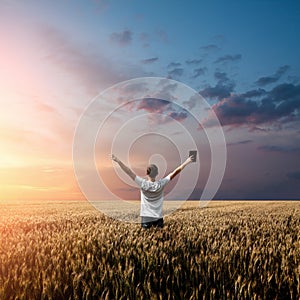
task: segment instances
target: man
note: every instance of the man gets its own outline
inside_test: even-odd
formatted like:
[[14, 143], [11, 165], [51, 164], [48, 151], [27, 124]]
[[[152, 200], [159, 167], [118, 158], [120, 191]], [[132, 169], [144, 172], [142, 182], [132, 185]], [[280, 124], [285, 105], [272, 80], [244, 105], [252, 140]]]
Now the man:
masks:
[[141, 208], [140, 212], [141, 220], [141, 224], [143, 228], [158, 227], [163, 227], [163, 202], [164, 198], [163, 194], [164, 188], [168, 182], [174, 178], [178, 174], [189, 164], [193, 162], [193, 156], [191, 156], [183, 163], [167, 176], [159, 180], [156, 180], [156, 176], [158, 175], [158, 169], [156, 165], [152, 164], [147, 167], [147, 172], [148, 179], [144, 179], [138, 176], [128, 167], [119, 159], [113, 154], [111, 157], [113, 161], [117, 162], [123, 171], [133, 180], [137, 183], [140, 188], [141, 194]]

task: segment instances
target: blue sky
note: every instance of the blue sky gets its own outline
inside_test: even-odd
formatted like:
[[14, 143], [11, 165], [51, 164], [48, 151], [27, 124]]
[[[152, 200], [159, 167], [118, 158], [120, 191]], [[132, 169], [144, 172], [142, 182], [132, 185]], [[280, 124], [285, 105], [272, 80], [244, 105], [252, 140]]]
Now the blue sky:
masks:
[[[0, 95], [3, 109], [1, 113], [2, 167], [2, 184], [6, 197], [16, 198], [28, 191], [28, 197], [42, 198], [49, 194], [54, 198], [82, 198], [72, 172], [72, 140], [79, 117], [90, 100], [103, 90], [121, 81], [143, 76], [165, 77], [179, 81], [198, 91], [211, 105], [223, 126], [227, 143], [228, 158], [224, 180], [215, 198], [228, 199], [300, 199], [300, 140], [299, 136], [300, 92], [300, 1], [291, 1], [143, 1], [132, 0], [116, 1], [95, 0], [29, 1], [7, 0], [0, 3], [0, 31], [2, 38], [0, 50]], [[30, 171], [31, 177], [24, 181], [20, 175], [25, 170]], [[193, 194], [196, 199], [202, 189], [199, 183]], [[143, 112], [152, 113], [150, 105]], [[160, 113], [169, 113], [161, 107]], [[119, 191], [124, 190], [126, 186], [120, 186]], [[19, 193], [14, 192], [19, 186]]]

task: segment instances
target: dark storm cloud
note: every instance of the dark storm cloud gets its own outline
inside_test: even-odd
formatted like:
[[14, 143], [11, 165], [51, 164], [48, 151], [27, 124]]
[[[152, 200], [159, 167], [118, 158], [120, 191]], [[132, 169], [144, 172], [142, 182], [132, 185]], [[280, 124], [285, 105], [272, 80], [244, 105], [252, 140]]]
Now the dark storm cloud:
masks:
[[296, 85], [287, 83], [282, 83], [284, 84], [280, 84], [273, 88], [270, 94], [272, 101], [277, 102], [279, 102], [285, 100], [290, 100], [292, 99], [300, 102], [300, 85]]
[[227, 55], [220, 57], [216, 60], [215, 59], [214, 63], [223, 63], [236, 61], [241, 59], [242, 58], [241, 54], [237, 54], [235, 55]]
[[141, 60], [141, 63], [144, 64], [151, 64], [157, 61], [158, 61], [159, 58], [157, 57], [152, 57], [154, 58], [150, 58]]
[[256, 90], [251, 90], [246, 92], [243, 94], [242, 95], [243, 97], [248, 98], [253, 98], [260, 97], [266, 94], [266, 91], [263, 89], [254, 89]]
[[[279, 84], [269, 91], [261, 88], [250, 90], [240, 94], [234, 94], [235, 83], [229, 79], [227, 73], [218, 71], [213, 74], [218, 83], [214, 86], [209, 86], [199, 92], [204, 97], [220, 100], [213, 107], [222, 125], [240, 126], [247, 125], [253, 130], [259, 127], [255, 125], [264, 124], [275, 124], [279, 125], [300, 118], [300, 85], [296, 85], [291, 83], [283, 83]], [[275, 76], [279, 77], [287, 71], [288, 66], [283, 66], [278, 69]]]
[[121, 46], [126, 46], [130, 44], [132, 40], [132, 32], [129, 30], [125, 30], [121, 32], [115, 32], [110, 35], [110, 40], [115, 43]]
[[270, 76], [262, 77], [258, 79], [255, 83], [259, 86], [265, 86], [269, 84], [277, 82], [288, 70], [290, 67], [288, 65], [284, 65], [279, 68], [276, 73]]
[[[285, 83], [278, 85], [268, 92], [263, 90], [250, 91], [239, 95], [233, 94], [226, 96], [219, 102], [213, 106], [213, 108], [223, 125], [231, 125], [236, 126], [248, 124], [254, 125], [266, 123], [279, 122], [283, 122], [283, 119], [290, 120], [300, 117], [300, 85], [288, 84]], [[214, 89], [206, 89], [207, 93], [211, 95], [215, 92], [214, 96], [220, 98], [225, 94], [227, 90], [217, 89], [217, 85]], [[254, 97], [260, 97], [260, 99], [251, 99]]]
[[256, 102], [248, 100], [245, 101], [245, 99], [237, 95], [233, 95], [224, 99], [215, 105], [214, 104], [213, 108], [219, 119], [222, 125], [227, 125], [240, 124], [249, 123], [248, 118], [258, 110], [258, 107]]
[[217, 80], [217, 84], [214, 86], [209, 86], [199, 92], [203, 97], [211, 98], [215, 98], [219, 100], [223, 100], [222, 99], [230, 96], [234, 89], [235, 85], [235, 83], [227, 77], [227, 74], [223, 72], [215, 72], [214, 76]]
[[230, 86], [226, 86], [219, 84], [215, 85], [217, 86], [212, 87], [208, 87], [200, 91], [200, 94], [204, 97], [212, 98], [216, 98], [220, 100], [226, 97], [230, 96], [230, 92], [232, 91], [232, 87]]

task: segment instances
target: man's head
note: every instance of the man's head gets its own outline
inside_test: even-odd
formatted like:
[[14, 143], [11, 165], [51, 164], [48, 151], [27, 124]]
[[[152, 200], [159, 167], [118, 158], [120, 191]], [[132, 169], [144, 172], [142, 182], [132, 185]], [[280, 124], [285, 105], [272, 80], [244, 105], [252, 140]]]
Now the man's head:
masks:
[[156, 165], [154, 164], [150, 164], [147, 168], [147, 175], [151, 178], [155, 178], [158, 174], [158, 169]]

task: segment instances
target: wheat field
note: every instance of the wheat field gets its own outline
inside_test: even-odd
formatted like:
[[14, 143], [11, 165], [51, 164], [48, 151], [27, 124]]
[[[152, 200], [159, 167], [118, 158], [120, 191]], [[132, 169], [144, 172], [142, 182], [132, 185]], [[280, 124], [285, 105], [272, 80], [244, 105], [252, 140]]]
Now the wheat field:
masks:
[[211, 201], [207, 207], [201, 209], [198, 202], [189, 202], [172, 214], [165, 217], [165, 225], [163, 229], [144, 230], [138, 224], [116, 221], [99, 212], [87, 202], [53, 202], [41, 203], [37, 202], [1, 203], [0, 232], [0, 299], [300, 299], [300, 201], [263, 202], [239, 201]]

